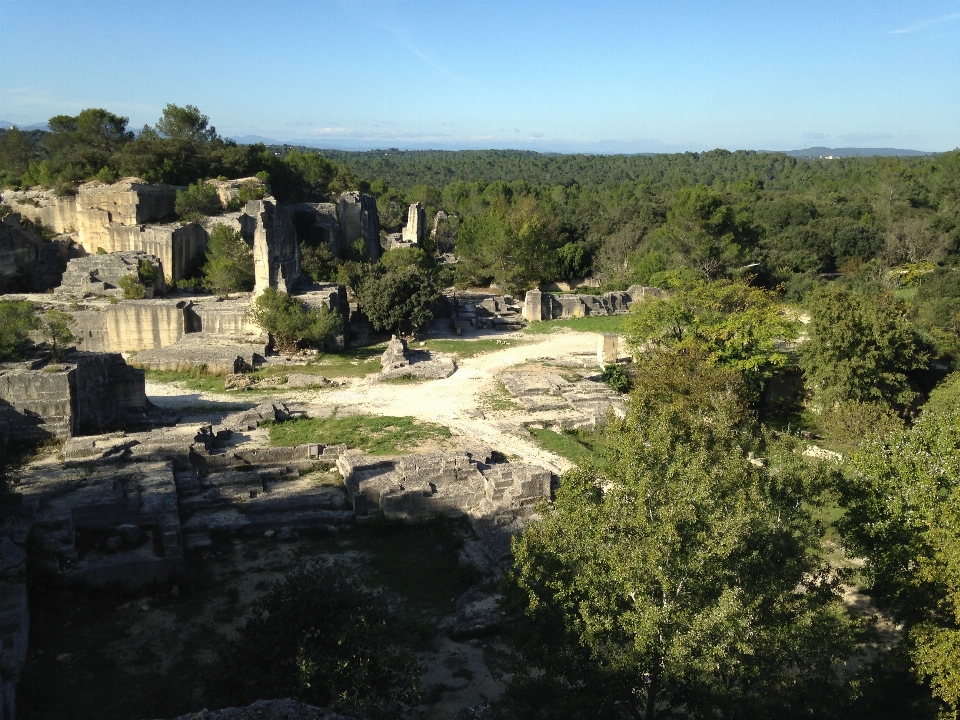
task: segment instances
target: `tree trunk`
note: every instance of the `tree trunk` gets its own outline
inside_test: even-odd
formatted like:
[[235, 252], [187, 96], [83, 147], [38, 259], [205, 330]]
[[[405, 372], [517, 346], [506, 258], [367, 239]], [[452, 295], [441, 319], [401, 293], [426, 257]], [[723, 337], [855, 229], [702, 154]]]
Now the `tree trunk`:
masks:
[[656, 714], [656, 706], [657, 696], [659, 689], [660, 672], [659, 668], [651, 674], [650, 681], [648, 688], [646, 709], [644, 716], [645, 720], [655, 720]]

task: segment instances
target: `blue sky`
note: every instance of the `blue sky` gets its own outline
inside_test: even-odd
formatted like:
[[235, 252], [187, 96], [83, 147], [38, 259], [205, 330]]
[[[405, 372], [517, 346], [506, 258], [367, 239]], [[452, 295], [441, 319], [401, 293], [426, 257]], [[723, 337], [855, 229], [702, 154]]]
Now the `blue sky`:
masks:
[[304, 140], [328, 147], [524, 148], [553, 151], [628, 152], [727, 149], [792, 149], [813, 146], [895, 147], [939, 151], [960, 147], [960, 0], [925, 1], [787, 0], [645, 2], [485, 0], [481, 1], [307, 0], [152, 0], [0, 0], [0, 119], [25, 125], [96, 106], [130, 117], [132, 127], [155, 122], [166, 102], [197, 105], [224, 136], [258, 135], [283, 140]]

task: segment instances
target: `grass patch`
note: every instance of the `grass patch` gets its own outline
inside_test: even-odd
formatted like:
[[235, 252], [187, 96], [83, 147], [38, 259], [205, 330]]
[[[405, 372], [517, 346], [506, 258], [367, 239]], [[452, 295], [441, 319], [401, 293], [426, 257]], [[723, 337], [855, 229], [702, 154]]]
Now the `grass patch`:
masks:
[[530, 433], [545, 450], [561, 456], [576, 464], [580, 464], [587, 461], [600, 462], [602, 452], [606, 445], [606, 437], [596, 432], [572, 431], [565, 431], [558, 433], [552, 430], [541, 428], [530, 428]]
[[217, 392], [222, 393], [226, 392], [224, 385], [224, 376], [197, 371], [189, 372], [145, 369], [145, 379], [152, 382], [167, 383], [180, 382], [188, 389], [206, 392]]
[[379, 373], [382, 367], [378, 360], [386, 348], [385, 342], [376, 345], [354, 348], [349, 348], [341, 352], [320, 355], [303, 365], [274, 365], [261, 368], [254, 373], [255, 377], [263, 378], [299, 374], [310, 374], [330, 378], [363, 377], [372, 373]]
[[450, 438], [449, 428], [438, 424], [418, 421], [411, 417], [352, 415], [337, 417], [335, 411], [329, 418], [298, 418], [279, 423], [269, 424], [270, 441], [273, 446], [294, 446], [306, 443], [345, 444], [351, 449], [357, 448], [372, 454], [390, 454], [412, 448], [426, 441]]
[[603, 333], [612, 333], [623, 334], [628, 315], [614, 315], [610, 316], [589, 316], [581, 318], [572, 318], [556, 320], [532, 322], [522, 331], [527, 334], [548, 334], [559, 328], [567, 328], [580, 332]]
[[503, 382], [497, 381], [494, 389], [477, 397], [477, 404], [481, 409], [494, 412], [519, 410], [519, 406], [507, 390]]
[[487, 338], [475, 340], [464, 339], [460, 340], [446, 339], [426, 340], [424, 347], [416, 344], [410, 346], [412, 350], [425, 349], [434, 352], [453, 354], [460, 358], [468, 358], [481, 354], [501, 350], [522, 344], [522, 341], [514, 339], [494, 339]]

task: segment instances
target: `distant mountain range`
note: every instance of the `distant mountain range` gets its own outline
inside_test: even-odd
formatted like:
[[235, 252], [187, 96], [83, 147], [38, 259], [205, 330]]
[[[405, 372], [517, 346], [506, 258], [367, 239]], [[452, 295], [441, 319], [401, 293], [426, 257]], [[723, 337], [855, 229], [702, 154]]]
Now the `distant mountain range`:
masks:
[[[782, 151], [762, 150], [757, 152], [780, 152], [796, 158], [836, 158], [882, 156], [923, 156], [937, 154], [924, 151], [894, 148], [857, 148], [851, 147], [841, 148], [811, 147], [804, 149]], [[349, 151], [367, 151], [384, 147], [392, 141], [385, 141], [385, 145], [372, 145], [356, 141], [330, 140], [319, 142], [315, 139], [279, 140], [258, 135], [230, 136], [236, 143], [246, 145], [260, 143], [267, 145], [285, 145]], [[412, 150], [448, 150], [467, 149], [434, 143], [408, 145], [403, 149]], [[18, 126], [20, 130], [49, 130], [46, 121], [24, 126]], [[0, 128], [7, 129], [16, 124], [5, 120], [0, 120]], [[589, 151], [584, 151], [590, 154], [625, 154]], [[651, 155], [658, 154], [652, 152], [627, 153], [628, 154]], [[570, 149], [559, 152], [577, 154], [578, 150]]]
[[17, 126], [19, 130], [23, 131], [36, 130], [48, 131], [48, 123], [46, 122], [35, 123], [30, 125], [19, 125], [19, 124], [4, 120], [0, 120], [0, 128], [5, 129], [9, 129], [14, 126]]
[[800, 150], [785, 151], [785, 155], [801, 158], [821, 158], [831, 157], [835, 158], [852, 157], [885, 156], [923, 156], [937, 154], [928, 152], [914, 150], [891, 148], [840, 148], [812, 147]]

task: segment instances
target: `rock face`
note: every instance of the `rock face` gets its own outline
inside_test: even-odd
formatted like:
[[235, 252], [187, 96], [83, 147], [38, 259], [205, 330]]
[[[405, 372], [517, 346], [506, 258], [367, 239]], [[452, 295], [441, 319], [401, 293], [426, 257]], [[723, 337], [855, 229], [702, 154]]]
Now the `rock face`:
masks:
[[405, 341], [393, 336], [381, 358], [382, 369], [378, 379], [386, 380], [404, 377], [428, 379], [442, 379], [450, 376], [456, 371], [456, 366], [452, 359], [444, 357], [433, 357], [429, 351], [412, 351], [408, 349]]
[[119, 354], [75, 353], [70, 363], [33, 366], [29, 363], [2, 366], [0, 370], [0, 413], [5, 416], [11, 442], [37, 443], [53, 437], [64, 438], [83, 433], [101, 432], [131, 421], [143, 420], [149, 407], [145, 394], [143, 372], [127, 365]]
[[659, 289], [632, 285], [627, 291], [611, 292], [600, 295], [566, 294], [555, 295], [537, 290], [527, 291], [523, 308], [523, 318], [528, 321], [534, 321], [602, 315], [627, 314], [632, 303], [640, 301], [647, 297], [661, 297], [665, 292]]
[[3, 193], [4, 200], [25, 217], [59, 233], [76, 233], [79, 244], [91, 256], [101, 249], [109, 253], [121, 251], [141, 251], [154, 255], [161, 260], [168, 281], [178, 280], [188, 276], [197, 262], [201, 261], [206, 247], [207, 233], [198, 225], [177, 223], [153, 224], [173, 217], [177, 188], [169, 185], [146, 183], [136, 178], [127, 178], [109, 185], [95, 181], [81, 186], [75, 196], [58, 197], [52, 190], [43, 192], [29, 191]]
[[300, 279], [300, 254], [295, 229], [287, 214], [278, 211], [275, 201], [271, 198], [249, 202], [244, 209], [244, 213], [256, 221], [253, 242], [255, 283], [254, 292], [255, 297], [263, 293], [268, 287], [284, 292], [291, 292]]
[[19, 213], [8, 213], [0, 223], [0, 294], [16, 292], [43, 292], [59, 284], [62, 267], [60, 261], [68, 252], [68, 245], [55, 241], [45, 241], [22, 229]]
[[376, 201], [374, 197], [354, 191], [342, 193], [339, 200], [340, 243], [336, 257], [342, 257], [344, 252], [358, 239], [363, 239], [366, 257], [370, 263], [379, 260], [381, 247], [380, 234], [380, 225]]
[[[21, 582], [5, 582], [0, 585], [0, 718], [12, 720], [16, 717], [16, 689], [20, 671], [26, 659], [28, 648], [30, 618], [26, 585]], [[9, 542], [9, 538], [4, 538], [4, 542]]]
[[407, 223], [404, 227], [402, 233], [402, 239], [403, 243], [410, 247], [420, 247], [425, 239], [427, 234], [425, 209], [419, 202], [409, 205]]
[[290, 223], [294, 226], [298, 242], [315, 248], [325, 244], [336, 257], [342, 252], [340, 237], [340, 224], [337, 218], [337, 205], [330, 203], [294, 203], [280, 206], [282, 211], [288, 218]]
[[57, 292], [74, 294], [79, 297], [89, 294], [123, 297], [123, 290], [119, 287], [123, 277], [131, 276], [137, 279], [141, 263], [147, 263], [153, 266], [157, 280], [154, 284], [148, 287], [148, 291], [162, 294], [166, 290], [162, 263], [157, 257], [141, 251], [131, 251], [106, 254], [98, 254], [70, 260]]

